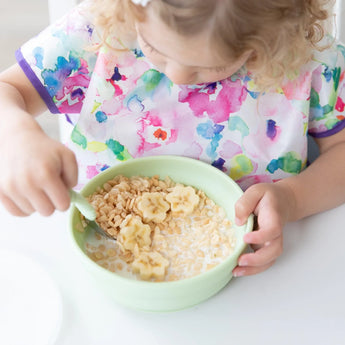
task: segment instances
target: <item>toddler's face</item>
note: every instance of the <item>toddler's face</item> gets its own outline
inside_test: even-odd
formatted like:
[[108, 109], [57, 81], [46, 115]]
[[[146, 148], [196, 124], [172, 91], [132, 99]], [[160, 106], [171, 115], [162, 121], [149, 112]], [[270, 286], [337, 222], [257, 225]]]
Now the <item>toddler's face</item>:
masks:
[[157, 69], [166, 75], [174, 84], [194, 84], [209, 83], [221, 80], [230, 76], [239, 70], [245, 63], [250, 56], [251, 52], [244, 53], [238, 60], [223, 60], [215, 54], [211, 47], [210, 40], [213, 38], [209, 36], [206, 28], [199, 34], [188, 37], [183, 37], [174, 32], [170, 29], [155, 15], [148, 8], [147, 20], [136, 25], [138, 38], [138, 42], [144, 54]]

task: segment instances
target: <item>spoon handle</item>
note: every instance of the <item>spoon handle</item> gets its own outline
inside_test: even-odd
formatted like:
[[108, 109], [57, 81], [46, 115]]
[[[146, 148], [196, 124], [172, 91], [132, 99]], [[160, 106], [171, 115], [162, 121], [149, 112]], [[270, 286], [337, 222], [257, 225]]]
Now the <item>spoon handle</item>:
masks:
[[96, 212], [92, 205], [88, 202], [86, 198], [84, 197], [79, 193], [71, 189], [69, 192], [70, 194], [71, 203], [73, 203], [84, 216], [89, 220], [94, 221], [96, 218]]

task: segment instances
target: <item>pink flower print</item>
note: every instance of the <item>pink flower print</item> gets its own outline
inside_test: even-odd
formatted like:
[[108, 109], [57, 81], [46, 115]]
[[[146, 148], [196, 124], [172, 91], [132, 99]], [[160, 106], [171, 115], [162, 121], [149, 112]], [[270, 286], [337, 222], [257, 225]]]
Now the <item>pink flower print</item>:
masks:
[[162, 139], [160, 140], [164, 141], [166, 140], [168, 135], [166, 131], [165, 131], [160, 128], [159, 128], [152, 134], [158, 139]]
[[97, 168], [95, 167], [97, 166], [88, 166], [86, 170], [86, 175], [87, 179], [90, 179], [97, 175], [99, 172]]
[[185, 150], [191, 146], [195, 137], [196, 118], [190, 114], [190, 109], [184, 104], [179, 104], [176, 108], [168, 109], [162, 104], [163, 109], [159, 108], [147, 112], [136, 121], [138, 128], [136, 132], [140, 140], [140, 144], [136, 148], [135, 156], [144, 154], [144, 152], [150, 152], [150, 154], [167, 154], [167, 152], [178, 154], [183, 154]]
[[221, 123], [228, 120], [230, 114], [239, 111], [243, 102], [244, 102], [247, 96], [247, 91], [240, 80], [232, 81], [230, 79], [226, 79], [217, 83], [218, 87], [218, 93], [208, 92], [208, 88], [198, 89], [188, 86], [181, 86], [181, 91], [179, 95], [179, 101], [181, 102], [188, 103], [191, 109], [196, 117], [204, 117], [205, 112], [214, 123]]
[[139, 152], [150, 151], [163, 145], [167, 145], [176, 142], [178, 132], [174, 129], [172, 129], [161, 127], [149, 126], [142, 121], [143, 130], [138, 133], [142, 139], [142, 143], [139, 148]]
[[259, 183], [271, 183], [272, 181], [271, 177], [268, 175], [263, 175], [251, 175], [245, 176], [242, 178], [236, 181], [240, 186], [243, 191], [244, 191], [250, 187], [252, 185]]
[[301, 73], [298, 78], [291, 80], [286, 81], [282, 86], [282, 91], [283, 89], [284, 94], [288, 100], [306, 100], [309, 98], [310, 94], [310, 90], [311, 80], [312, 76], [310, 72], [304, 72], [306, 73]]
[[[272, 102], [276, 105], [267, 104], [269, 102], [264, 102], [264, 97], [261, 103], [267, 103], [259, 108], [260, 116], [256, 117], [251, 123], [251, 133], [247, 136], [243, 137], [242, 144], [243, 151], [248, 156], [256, 160], [268, 160], [272, 157], [276, 157], [282, 154], [287, 143], [294, 142], [295, 147], [304, 147], [304, 135], [307, 128], [307, 121], [301, 112], [294, 108], [288, 100], [282, 95], [276, 95], [281, 97], [280, 103], [278, 99]], [[266, 117], [266, 113], [273, 116]]]
[[135, 88], [137, 85], [137, 80], [149, 69], [149, 65], [144, 61], [138, 61], [136, 58], [134, 53], [130, 51], [125, 52], [121, 51], [103, 50], [99, 55], [97, 61], [94, 74], [99, 76], [100, 84], [98, 88], [100, 89], [105, 88], [101, 81], [105, 79], [111, 84], [114, 89], [114, 96], [119, 97], [118, 101], [121, 102], [125, 98], [124, 93]]
[[94, 73], [101, 77], [105, 79], [109, 79], [113, 76], [114, 72], [114, 67], [119, 65], [118, 64], [118, 56], [112, 51], [104, 51], [104, 49], [101, 49], [99, 54], [98, 55], [96, 64], [94, 69]]
[[114, 88], [115, 89], [114, 96], [118, 96], [123, 94], [123, 90], [122, 89], [119, 85], [118, 82], [120, 81], [124, 81], [127, 79], [125, 75], [121, 75], [117, 66], [116, 68], [115, 66], [113, 76], [112, 74], [111, 78], [106, 79], [108, 83], [109, 81]]
[[65, 81], [65, 86], [63, 90], [64, 94], [60, 92], [56, 97], [57, 100], [65, 100], [57, 107], [61, 113], [69, 113], [73, 114], [80, 113], [83, 105], [83, 101], [85, 97], [85, 93], [84, 91], [89, 86], [90, 80], [87, 75], [76, 75], [72, 76]]
[[203, 148], [200, 144], [196, 142], [192, 142], [182, 154], [183, 156], [192, 157], [190, 158], [200, 159], [203, 152]]
[[234, 156], [239, 154], [242, 153], [242, 149], [241, 146], [240, 146], [234, 142], [229, 140], [227, 140], [222, 143], [222, 144], [219, 151], [220, 156], [224, 158], [225, 159], [229, 159]]
[[345, 106], [345, 104], [342, 98], [339, 96], [337, 99], [336, 106], [335, 104], [335, 109], [340, 112], [344, 112]]
[[140, 120], [141, 126], [141, 130], [138, 131], [138, 133], [142, 139], [142, 143], [140, 151], [148, 151], [159, 147], [163, 144], [168, 144], [176, 141], [177, 137], [177, 130], [172, 128], [164, 127], [163, 123], [159, 117], [154, 115], [152, 117], [150, 112], [148, 112], [147, 115]]
[[94, 177], [100, 173], [101, 172], [107, 169], [109, 166], [105, 164], [106, 165], [97, 164], [95, 165], [90, 165], [86, 166], [86, 175], [87, 179], [90, 179]]
[[318, 93], [320, 93], [321, 90], [323, 85], [323, 76], [322, 78], [323, 71], [323, 67], [321, 64], [318, 68], [313, 71], [312, 79], [312, 83], [311, 84], [313, 89]]
[[57, 58], [56, 67], [54, 70], [50, 70], [46, 69], [42, 71], [42, 77], [49, 93], [51, 97], [55, 98], [57, 102], [57, 106], [62, 113], [76, 113], [80, 112], [82, 105], [82, 101], [85, 97], [84, 91], [88, 88], [90, 81], [90, 77], [86, 60], [78, 58], [71, 51], [68, 60], [61, 56]]

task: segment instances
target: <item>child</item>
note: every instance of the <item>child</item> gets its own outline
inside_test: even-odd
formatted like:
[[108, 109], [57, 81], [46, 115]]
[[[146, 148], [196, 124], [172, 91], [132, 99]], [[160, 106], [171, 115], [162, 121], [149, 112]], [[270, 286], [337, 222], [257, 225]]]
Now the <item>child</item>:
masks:
[[[49, 216], [55, 209], [66, 210], [69, 204], [68, 190], [79, 182], [79, 186], [106, 168], [131, 158], [162, 154], [182, 155], [205, 161], [227, 173], [246, 190], [236, 206], [236, 223], [243, 224], [251, 212], [257, 216], [257, 231], [245, 235], [245, 241], [254, 247], [254, 252], [243, 254], [233, 272], [235, 276], [255, 274], [269, 268], [282, 252], [282, 231], [284, 224], [339, 205], [345, 201], [345, 123], [344, 119], [345, 99], [344, 79], [345, 67], [345, 48], [324, 38], [324, 25], [329, 16], [330, 1], [314, 0], [96, 0], [80, 5], [64, 18], [24, 45], [16, 54], [18, 63], [0, 75], [0, 155], [2, 162], [0, 181], [0, 200], [13, 215], [24, 216], [36, 211]], [[53, 113], [65, 114], [71, 125], [71, 140], [65, 146], [51, 139], [43, 133], [32, 117], [48, 108]], [[320, 148], [320, 157], [307, 168], [307, 134], [314, 136]]]

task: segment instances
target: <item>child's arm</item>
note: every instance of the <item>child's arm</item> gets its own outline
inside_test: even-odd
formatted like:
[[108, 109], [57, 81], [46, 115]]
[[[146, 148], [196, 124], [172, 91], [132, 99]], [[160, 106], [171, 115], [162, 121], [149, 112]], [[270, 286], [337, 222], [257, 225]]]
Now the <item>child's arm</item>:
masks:
[[47, 109], [45, 104], [18, 65], [15, 65], [0, 74], [0, 151], [1, 163], [0, 186], [0, 200], [10, 213], [23, 217], [37, 211], [44, 215], [50, 215], [55, 209], [64, 210], [69, 206], [69, 198], [68, 189], [74, 186], [77, 182], [77, 164], [73, 153], [63, 145], [47, 136], [33, 118]]
[[274, 184], [258, 184], [250, 187], [236, 205], [236, 214], [239, 224], [244, 223], [251, 212], [257, 216], [259, 230], [245, 235], [245, 241], [253, 246], [254, 253], [243, 254], [239, 260], [239, 265], [233, 271], [234, 275], [247, 275], [259, 273], [271, 266], [282, 252], [283, 248], [282, 231], [285, 223], [301, 219], [305, 217], [337, 206], [345, 202], [345, 129], [335, 135], [317, 140], [320, 150], [320, 156], [306, 169], [298, 175], [284, 179]]

